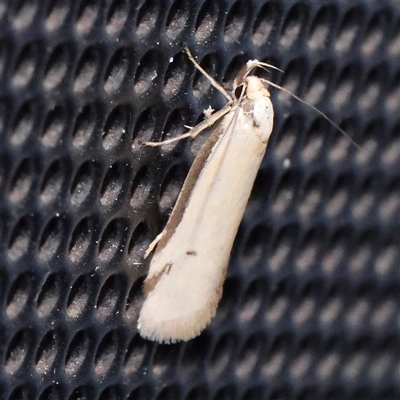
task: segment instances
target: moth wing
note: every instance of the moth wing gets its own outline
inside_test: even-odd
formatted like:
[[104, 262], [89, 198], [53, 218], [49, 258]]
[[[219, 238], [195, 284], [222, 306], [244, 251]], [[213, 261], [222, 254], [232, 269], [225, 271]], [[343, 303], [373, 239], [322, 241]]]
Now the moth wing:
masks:
[[[165, 244], [160, 242], [151, 262], [149, 274], [145, 283], [147, 295], [142, 307], [138, 322], [139, 331], [143, 337], [162, 342], [171, 342], [179, 340], [188, 340], [196, 336], [207, 326], [214, 315], [222, 293], [222, 286], [232, 246], [258, 170], [266, 148], [266, 142], [260, 141], [260, 136], [251, 131], [252, 121], [239, 107], [237, 115], [230, 113], [222, 120], [221, 125], [224, 133], [214, 143], [201, 171], [192, 187], [180, 219]], [[187, 179], [195, 166], [194, 163]]]

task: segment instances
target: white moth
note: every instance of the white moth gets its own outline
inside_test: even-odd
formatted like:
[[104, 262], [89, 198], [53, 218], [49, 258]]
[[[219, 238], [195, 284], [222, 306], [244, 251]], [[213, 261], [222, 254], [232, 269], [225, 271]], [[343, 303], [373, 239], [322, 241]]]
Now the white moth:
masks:
[[[232, 246], [272, 131], [274, 113], [267, 85], [278, 87], [304, 103], [300, 98], [275, 84], [250, 74], [256, 68], [274, 67], [256, 60], [249, 60], [234, 80], [233, 91], [229, 94], [199, 66], [187, 49], [188, 56], [194, 64], [229, 101], [224, 108], [212, 115], [212, 110], [206, 110], [204, 121], [180, 137], [157, 143], [146, 143], [152, 146], [174, 142], [185, 137], [195, 137], [203, 130], [219, 121], [198, 153], [191, 167], [170, 217], [164, 229], [149, 246], [145, 257], [156, 247], [144, 285], [145, 298], [138, 320], [138, 329], [141, 336], [151, 340], [167, 343], [190, 340], [200, 334], [216, 313], [217, 306], [222, 295], [222, 290]], [[315, 110], [346, 135], [347, 134], [324, 114], [310, 105]]]
[[[167, 343], [191, 339], [200, 334], [216, 313], [217, 306], [222, 294], [222, 290], [232, 246], [247, 203], [273, 127], [273, 106], [264, 80], [249, 75], [254, 68], [268, 66], [256, 60], [249, 61], [236, 77], [231, 96], [203, 70], [188, 53], [191, 60], [230, 101], [220, 112], [206, 115], [206, 119], [182, 137], [194, 137], [205, 128], [220, 120], [198, 153], [191, 167], [170, 217], [164, 229], [148, 248], [146, 256], [156, 247], [144, 285], [145, 298], [138, 321], [138, 328], [142, 337], [155, 341]], [[177, 140], [172, 139], [161, 144]]]

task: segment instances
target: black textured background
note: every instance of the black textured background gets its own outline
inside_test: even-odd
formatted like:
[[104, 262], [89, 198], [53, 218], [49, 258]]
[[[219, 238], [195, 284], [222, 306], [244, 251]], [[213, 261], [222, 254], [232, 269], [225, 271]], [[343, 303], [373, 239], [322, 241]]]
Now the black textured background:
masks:
[[[149, 0], [145, 1], [103, 0], [0, 0], [0, 363], [0, 399], [183, 399], [190, 400], [211, 399], [400, 399], [400, 62], [400, 7], [398, 1], [285, 1]], [[141, 339], [136, 333], [136, 321], [142, 300], [141, 288], [147, 267], [142, 258], [147, 245], [162, 229], [202, 139], [156, 148], [145, 148], [140, 142], [176, 136], [201, 119], [202, 110], [210, 104], [217, 110], [225, 101], [194, 69], [181, 49], [187, 43], [203, 67], [220, 81], [229, 83], [248, 58], [258, 58], [281, 67], [286, 73], [267, 76], [324, 111], [353, 137], [359, 148], [310, 109], [271, 88], [276, 114], [274, 131], [234, 247], [218, 315], [200, 337], [187, 343], [159, 346]]]

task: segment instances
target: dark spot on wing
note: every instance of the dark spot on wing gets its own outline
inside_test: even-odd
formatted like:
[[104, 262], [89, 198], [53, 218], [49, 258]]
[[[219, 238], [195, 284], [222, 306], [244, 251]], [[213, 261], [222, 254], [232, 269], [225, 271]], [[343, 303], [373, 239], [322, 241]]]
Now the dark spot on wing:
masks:
[[163, 273], [169, 274], [170, 271], [172, 267], [172, 263], [167, 263], [164, 268], [163, 271]]

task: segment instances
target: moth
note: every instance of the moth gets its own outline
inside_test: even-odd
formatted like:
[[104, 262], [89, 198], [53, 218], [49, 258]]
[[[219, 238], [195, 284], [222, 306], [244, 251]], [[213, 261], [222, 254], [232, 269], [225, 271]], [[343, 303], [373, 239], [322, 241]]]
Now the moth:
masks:
[[[213, 114], [207, 109], [205, 120], [180, 137], [149, 145], [167, 144], [186, 137], [195, 138], [203, 129], [216, 125], [199, 151], [189, 171], [169, 219], [164, 229], [149, 246], [146, 257], [155, 249], [144, 285], [145, 297], [138, 320], [138, 330], [142, 337], [162, 343], [171, 343], [190, 340], [200, 334], [213, 318], [222, 295], [222, 290], [232, 247], [273, 128], [274, 110], [267, 87], [271, 85], [280, 88], [304, 103], [301, 99], [275, 84], [251, 74], [255, 68], [276, 68], [257, 60], [250, 60], [238, 73], [233, 83], [233, 91], [229, 93], [200, 67], [187, 49], [191, 61], [228, 100], [226, 106]], [[327, 116], [311, 106], [341, 131]]]

